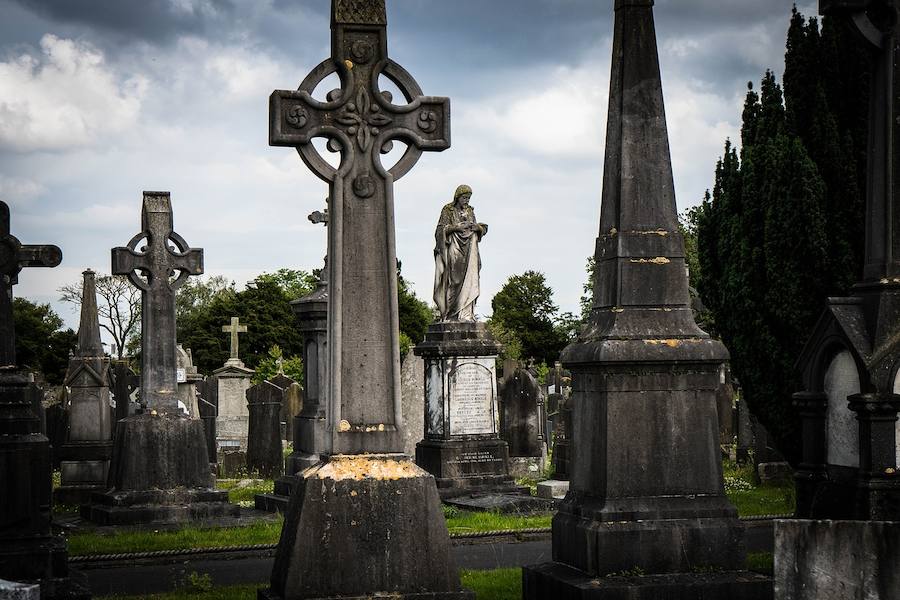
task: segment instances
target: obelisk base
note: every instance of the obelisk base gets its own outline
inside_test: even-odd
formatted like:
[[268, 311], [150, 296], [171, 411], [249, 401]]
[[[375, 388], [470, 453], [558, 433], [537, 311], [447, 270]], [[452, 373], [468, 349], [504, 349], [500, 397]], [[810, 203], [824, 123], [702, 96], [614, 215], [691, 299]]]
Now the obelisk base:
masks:
[[124, 419], [118, 423], [111, 467], [110, 484], [113, 489], [105, 493], [92, 495], [92, 504], [81, 507], [81, 517], [102, 525], [119, 525], [184, 522], [239, 515], [240, 507], [228, 503], [227, 492], [214, 489], [214, 479], [209, 466], [204, 429], [201, 421], [177, 415], [142, 414]]
[[403, 454], [383, 455], [337, 455], [326, 458], [318, 465], [303, 472], [294, 490], [286, 516], [271, 578], [271, 589], [259, 592], [259, 600], [312, 600], [370, 598], [377, 595], [394, 599], [421, 600], [474, 600], [474, 594], [461, 588], [457, 571], [450, 554], [450, 542], [433, 477]]
[[94, 493], [103, 493], [107, 488], [108, 473], [113, 441], [80, 441], [63, 444], [60, 451], [61, 461], [61, 485], [54, 490], [54, 502], [63, 505], [80, 505], [89, 503]]

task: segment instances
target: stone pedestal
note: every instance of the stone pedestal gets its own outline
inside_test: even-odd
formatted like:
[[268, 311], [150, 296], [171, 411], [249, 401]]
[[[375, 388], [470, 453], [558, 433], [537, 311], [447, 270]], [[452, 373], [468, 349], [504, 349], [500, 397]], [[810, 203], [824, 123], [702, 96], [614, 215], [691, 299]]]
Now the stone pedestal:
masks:
[[500, 347], [482, 322], [443, 322], [430, 325], [423, 342], [416, 346], [414, 352], [425, 360], [425, 437], [416, 447], [416, 463], [434, 475], [441, 498], [474, 492], [516, 491], [515, 484], [509, 474], [507, 442], [499, 438], [499, 415], [497, 397], [496, 360]]
[[[285, 521], [271, 578], [271, 588], [259, 593], [260, 600], [345, 600], [381, 597], [403, 600], [474, 600], [474, 594], [461, 588], [457, 571], [450, 554], [449, 541], [433, 478], [403, 455], [377, 455], [351, 456], [335, 455], [303, 473], [294, 492]], [[364, 526], [369, 534], [361, 539], [359, 532]]]
[[109, 482], [113, 489], [105, 494], [93, 494], [91, 505], [81, 507], [81, 517], [101, 525], [122, 525], [163, 522], [183, 522], [227, 516], [239, 516], [239, 507], [229, 504], [227, 492], [216, 490], [207, 455], [202, 421], [177, 415], [141, 414], [119, 421]]
[[229, 359], [224, 366], [214, 371], [213, 375], [214, 381], [213, 386], [216, 397], [217, 414], [216, 421], [216, 438], [219, 451], [246, 451], [248, 442], [249, 424], [249, 413], [246, 400], [246, 392], [249, 388], [254, 371], [246, 368], [242, 362], [236, 359]]
[[39, 420], [30, 408], [42, 395], [38, 387], [30, 381], [27, 374], [9, 369], [0, 369], [0, 482], [4, 490], [0, 495], [0, 579], [24, 582], [40, 582], [41, 597], [49, 599], [88, 599], [90, 595], [79, 579], [73, 579], [68, 569], [66, 539], [51, 534], [51, 484], [49, 440], [39, 432]]
[[198, 382], [202, 382], [204, 378], [193, 364], [191, 350], [185, 349], [179, 344], [176, 345], [177, 361], [176, 379], [177, 383], [177, 394], [179, 403], [183, 406], [189, 416], [194, 419], [201, 419], [197, 391], [197, 386]]

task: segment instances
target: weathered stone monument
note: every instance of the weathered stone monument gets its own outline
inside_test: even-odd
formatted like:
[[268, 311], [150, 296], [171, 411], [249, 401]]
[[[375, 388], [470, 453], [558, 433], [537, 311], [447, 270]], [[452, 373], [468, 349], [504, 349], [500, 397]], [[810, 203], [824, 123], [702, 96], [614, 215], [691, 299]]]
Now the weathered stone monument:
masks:
[[12, 308], [12, 290], [22, 269], [30, 267], [55, 267], [61, 262], [62, 254], [58, 247], [50, 245], [24, 245], [10, 233], [10, 213], [7, 203], [0, 201], [0, 484], [3, 490], [0, 494], [0, 579], [40, 584], [42, 598], [90, 598], [81, 583], [72, 579], [68, 570], [66, 540], [51, 533], [51, 474], [49, 441], [40, 431], [40, 423], [32, 408], [36, 400], [42, 397], [40, 389], [32, 382], [29, 374], [17, 368], [15, 331]]
[[[572, 373], [574, 407], [570, 489], [553, 520], [552, 562], [523, 569], [524, 599], [695, 598], [763, 599], [772, 597], [772, 580], [742, 571], [745, 555], [742, 526], [724, 493], [716, 405], [720, 365], [729, 357], [725, 347], [697, 327], [690, 308], [683, 239], [679, 232], [651, 0], [617, 0], [600, 227], [595, 250], [596, 270], [592, 315], [576, 341], [564, 350], [560, 360]], [[647, 577], [626, 576], [640, 569]]]
[[182, 348], [181, 344], [176, 344], [177, 361], [176, 380], [177, 384], [178, 400], [191, 418], [200, 419], [197, 384], [203, 380], [203, 375], [199, 373], [197, 369], [193, 364], [191, 350]]
[[113, 413], [110, 404], [109, 378], [110, 360], [105, 356], [101, 342], [94, 272], [87, 269], [83, 274], [83, 284], [80, 325], [78, 332], [78, 345], [74, 356], [70, 357], [65, 383], [71, 390], [67, 438], [61, 449], [60, 456], [61, 486], [54, 491], [56, 501], [68, 505], [86, 504], [93, 493], [105, 491], [112, 449]]
[[[303, 472], [291, 498], [271, 578], [271, 589], [260, 593], [260, 597], [285, 599], [384, 596], [395, 598], [472, 598], [473, 594], [463, 591], [449, 552], [449, 541], [433, 477], [403, 455], [396, 264], [393, 216], [393, 183], [412, 167], [423, 151], [449, 148], [449, 99], [423, 97], [417, 84], [401, 66], [387, 58], [385, 0], [332, 0], [332, 56], [314, 69], [296, 91], [275, 91], [270, 98], [270, 145], [296, 147], [307, 166], [329, 184], [327, 362], [328, 387], [324, 454], [320, 463]], [[404, 155], [391, 170], [383, 169], [378, 154], [389, 150], [395, 137], [409, 144]], [[343, 153], [340, 168], [332, 168], [318, 153], [311, 141], [316, 136], [329, 138], [329, 149]], [[325, 103], [311, 98], [316, 85], [334, 72], [341, 78], [341, 89], [329, 92]], [[401, 90], [407, 105], [393, 105], [391, 95], [378, 89], [378, 76], [383, 74]]]
[[483, 324], [475, 320], [474, 307], [480, 293], [480, 266], [479, 241], [487, 233], [488, 225], [476, 221], [474, 211], [469, 202], [472, 192], [469, 186], [461, 185], [455, 190], [453, 202], [443, 206], [435, 232], [435, 265], [434, 298], [441, 319], [429, 326], [424, 340], [415, 347], [414, 353], [425, 360], [425, 438], [416, 445], [416, 463], [435, 476], [439, 492], [443, 498], [478, 492], [514, 491], [517, 487], [509, 473], [508, 443], [500, 438], [500, 420], [497, 389], [496, 360], [501, 347]]
[[246, 393], [249, 415], [249, 432], [246, 462], [248, 471], [252, 473], [258, 473], [267, 478], [272, 478], [283, 474], [283, 461], [281, 427], [281, 412], [288, 386], [300, 386], [282, 374], [271, 380], [265, 380], [249, 388]]
[[[132, 396], [140, 387], [140, 378], [130, 367], [127, 359], [113, 360], [110, 371], [111, 379], [111, 389], [115, 405], [114, 416], [116, 422], [127, 417], [134, 415], [140, 407], [139, 403], [132, 400]], [[113, 427], [114, 437], [117, 429]]]
[[214, 403], [217, 407], [216, 430], [218, 450], [227, 452], [238, 451], [246, 452], [248, 443], [249, 415], [245, 393], [249, 389], [254, 371], [245, 367], [239, 356], [239, 343], [238, 334], [247, 332], [247, 325], [241, 325], [238, 317], [232, 317], [230, 324], [222, 327], [222, 331], [230, 334], [230, 356], [223, 366], [213, 372]]
[[531, 371], [516, 361], [503, 361], [503, 375], [499, 383], [501, 439], [507, 442], [510, 460], [510, 471], [515, 477], [538, 476], [543, 469], [546, 456], [544, 425], [544, 393], [537, 379]]
[[93, 494], [93, 504], [81, 508], [82, 517], [101, 524], [122, 524], [183, 521], [238, 514], [239, 508], [227, 503], [227, 492], [214, 490], [214, 477], [210, 471], [202, 423], [183, 414], [177, 404], [175, 292], [189, 277], [203, 273], [203, 254], [201, 249], [191, 248], [174, 229], [169, 192], [143, 192], [142, 229], [125, 247], [112, 248], [112, 273], [126, 276], [142, 292], [141, 385], [141, 400], [147, 411], [118, 421], [107, 494]]
[[830, 299], [798, 361], [805, 389], [793, 395], [802, 419], [803, 455], [795, 476], [797, 487], [797, 516], [804, 520], [776, 521], [776, 597], [780, 600], [827, 600], [849, 598], [879, 600], [900, 597], [900, 581], [896, 567], [900, 562], [900, 445], [898, 414], [900, 403], [900, 237], [896, 225], [900, 216], [900, 185], [897, 180], [900, 151], [900, 4], [893, 0], [820, 0], [820, 13], [849, 20], [873, 55], [870, 95], [865, 259], [861, 282], [854, 286], [852, 297]]

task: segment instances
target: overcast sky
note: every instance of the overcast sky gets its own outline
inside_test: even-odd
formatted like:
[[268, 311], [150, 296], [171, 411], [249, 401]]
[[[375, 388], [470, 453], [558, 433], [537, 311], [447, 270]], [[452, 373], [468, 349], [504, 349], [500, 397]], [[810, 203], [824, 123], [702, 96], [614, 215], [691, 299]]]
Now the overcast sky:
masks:
[[[309, 212], [323, 208], [328, 187], [310, 172], [292, 149], [268, 147], [268, 96], [273, 89], [295, 89], [303, 77], [330, 53], [329, 0], [0, 0], [0, 197], [11, 205], [13, 233], [24, 243], [56, 243], [65, 256], [58, 268], [23, 271], [15, 295], [53, 304], [70, 325], [78, 327], [75, 311], [58, 303], [57, 287], [78, 280], [84, 267], [109, 273], [111, 247], [123, 245], [140, 229], [141, 190], [171, 190], [176, 229], [192, 246], [205, 248], [206, 274], [227, 276], [241, 285], [259, 273], [285, 267], [309, 270], [320, 266], [325, 249], [325, 229], [307, 222]], [[431, 301], [433, 230], [440, 211], [460, 182], [473, 186], [472, 206], [491, 231], [482, 244], [482, 294], [476, 312], [490, 315], [490, 300], [508, 276], [530, 269], [544, 271], [562, 309], [575, 312], [598, 227], [612, 27], [612, 0], [387, 0], [389, 54], [417, 79], [425, 94], [452, 98], [452, 148], [442, 153], [426, 153], [412, 171], [395, 185], [397, 254], [419, 297]], [[747, 80], [758, 82], [767, 67], [781, 75], [791, 0], [657, 0], [655, 13], [679, 211], [698, 203], [712, 183], [713, 168], [727, 137], [737, 139]], [[815, 2], [800, 2], [801, 12], [814, 15]]]

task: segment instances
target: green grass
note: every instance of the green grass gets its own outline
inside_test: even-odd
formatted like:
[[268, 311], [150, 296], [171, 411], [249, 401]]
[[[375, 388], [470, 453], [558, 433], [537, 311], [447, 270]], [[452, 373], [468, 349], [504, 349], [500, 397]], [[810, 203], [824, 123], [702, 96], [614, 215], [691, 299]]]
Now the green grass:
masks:
[[782, 515], [795, 513], [795, 490], [793, 485], [783, 485], [781, 486], [762, 486], [746, 491], [727, 491], [728, 498], [735, 504], [740, 516]]
[[509, 568], [484, 571], [464, 570], [460, 572], [462, 586], [475, 591], [477, 600], [520, 600], [522, 596], [522, 577], [520, 568]]
[[256, 494], [271, 493], [274, 491], [274, 484], [273, 480], [258, 479], [218, 479], [216, 483], [217, 490], [227, 490], [229, 494], [229, 502], [235, 503], [245, 507], [252, 507], [254, 504], [254, 498]]
[[[487, 571], [474, 571], [466, 570], [460, 572], [462, 586], [475, 591], [477, 600], [519, 600], [522, 594], [521, 587], [521, 568], [510, 568]], [[180, 591], [162, 594], [131, 596], [105, 596], [97, 600], [245, 600], [256, 599], [256, 590], [264, 586], [264, 584], [241, 585], [221, 587], [205, 590], [199, 589], [186, 582]], [[196, 577], [201, 583], [201, 589], [203, 577]]]
[[260, 521], [247, 526], [222, 528], [206, 528], [188, 527], [177, 531], [159, 530], [119, 530], [109, 534], [92, 532], [71, 534], [68, 539], [70, 556], [90, 554], [102, 554], [140, 552], [163, 550], [261, 544], [273, 544], [278, 542], [284, 518], [279, 515], [275, 521]]
[[756, 553], [748, 553], [746, 559], [746, 568], [751, 571], [757, 572], [768, 575], [773, 575], [774, 569], [774, 553], [762, 552]]
[[443, 505], [449, 533], [463, 533], [504, 530], [551, 527], [552, 513], [547, 513], [532, 515], [506, 514], [495, 512], [470, 512]]

